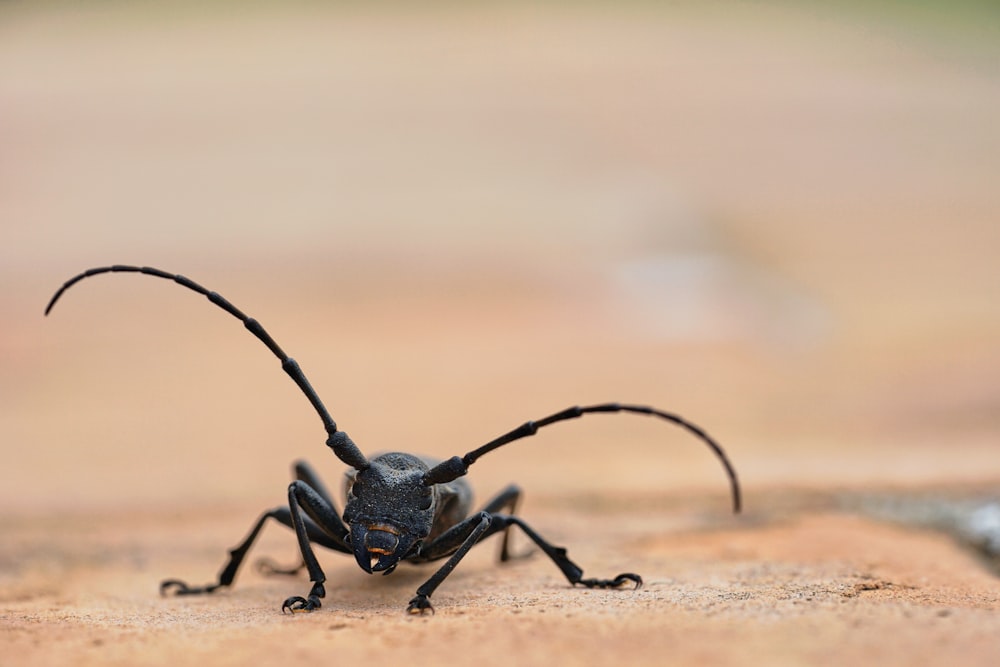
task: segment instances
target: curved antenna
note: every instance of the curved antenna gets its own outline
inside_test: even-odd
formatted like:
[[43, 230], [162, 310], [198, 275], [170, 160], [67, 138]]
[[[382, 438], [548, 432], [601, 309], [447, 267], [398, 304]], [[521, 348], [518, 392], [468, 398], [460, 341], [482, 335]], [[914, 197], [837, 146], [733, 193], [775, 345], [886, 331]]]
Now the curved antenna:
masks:
[[671, 422], [691, 432], [709, 446], [721, 462], [730, 481], [734, 514], [741, 511], [741, 492], [736, 472], [722, 447], [717, 443], [701, 428], [674, 414], [661, 411], [651, 407], [613, 403], [608, 403], [583, 407], [575, 406], [536, 421], [528, 421], [517, 428], [460, 457], [456, 456], [442, 462], [424, 474], [423, 484], [430, 485], [449, 482], [467, 473], [469, 466], [482, 456], [511, 442], [534, 435], [539, 428], [558, 422], [576, 418], [589, 413], [611, 413], [624, 412], [656, 416]]
[[123, 265], [116, 265], [89, 269], [64, 283], [50, 300], [45, 310], [46, 317], [65, 291], [81, 280], [104, 273], [119, 272], [139, 273], [170, 280], [189, 289], [205, 296], [211, 302], [235, 317], [281, 361], [282, 368], [291, 378], [305, 395], [322, 420], [328, 435], [327, 444], [343, 462], [359, 470], [369, 467], [367, 459], [346, 433], [338, 430], [336, 423], [332, 418], [296, 361], [288, 356], [256, 320], [247, 316], [218, 293], [209, 290], [181, 275], [173, 274], [154, 268]]

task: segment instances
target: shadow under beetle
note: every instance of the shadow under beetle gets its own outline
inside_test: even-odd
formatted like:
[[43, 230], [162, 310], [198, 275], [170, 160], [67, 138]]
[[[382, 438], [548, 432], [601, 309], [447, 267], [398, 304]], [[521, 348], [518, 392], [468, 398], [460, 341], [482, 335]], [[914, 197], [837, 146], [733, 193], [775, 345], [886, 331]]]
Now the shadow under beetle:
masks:
[[338, 516], [331, 496], [310, 466], [302, 461], [295, 464], [296, 479], [288, 487], [288, 506], [271, 509], [260, 516], [245, 539], [230, 551], [230, 557], [215, 583], [195, 587], [178, 580], [164, 580], [160, 592], [181, 595], [207, 594], [231, 585], [250, 547], [269, 518], [294, 529], [303, 560], [299, 567], [286, 569], [265, 565], [270, 572], [290, 574], [306, 568], [313, 586], [306, 597], [294, 596], [283, 601], [282, 611], [311, 611], [320, 607], [326, 578], [313, 552], [313, 543], [354, 556], [364, 572], [390, 574], [403, 559], [413, 564], [448, 559], [425, 583], [418, 587], [406, 610], [417, 615], [433, 609], [429, 598], [473, 546], [491, 535], [503, 532], [500, 560], [509, 560], [507, 535], [511, 526], [518, 526], [555, 564], [571, 584], [594, 588], [614, 588], [630, 583], [641, 587], [641, 576], [625, 572], [611, 579], [583, 578], [583, 570], [567, 557], [566, 549], [550, 544], [514, 513], [521, 491], [517, 486], [509, 486], [479, 510], [470, 514], [472, 493], [463, 476], [480, 457], [515, 440], [534, 435], [539, 428], [592, 413], [633, 413], [658, 417], [680, 426], [704, 441], [719, 458], [730, 480], [734, 513], [740, 511], [740, 487], [734, 470], [722, 448], [700, 428], [676, 415], [645, 406], [610, 403], [570, 408], [522, 425], [465, 454], [439, 462], [402, 452], [385, 453], [369, 460], [346, 433], [338, 427], [295, 360], [289, 358], [262, 326], [221, 296], [184, 277], [148, 267], [119, 265], [89, 269], [66, 282], [54, 295], [45, 310], [46, 316], [65, 291], [84, 278], [110, 272], [132, 272], [168, 279], [207, 297], [209, 301], [237, 318], [280, 359], [283, 368], [318, 412], [328, 435], [326, 443], [340, 460], [350, 467], [343, 517]]

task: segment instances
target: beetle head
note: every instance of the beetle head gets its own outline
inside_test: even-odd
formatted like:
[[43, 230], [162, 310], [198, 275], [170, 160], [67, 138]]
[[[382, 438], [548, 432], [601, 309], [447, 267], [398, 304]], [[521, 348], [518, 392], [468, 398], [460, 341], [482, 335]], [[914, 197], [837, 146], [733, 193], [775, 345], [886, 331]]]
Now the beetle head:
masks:
[[435, 500], [433, 489], [424, 485], [422, 480], [427, 468], [418, 458], [405, 454], [385, 454], [373, 459], [367, 469], [349, 472], [347, 499], [343, 519], [349, 526], [354, 553], [359, 566], [368, 573], [379, 572], [389, 574], [403, 558], [407, 557], [430, 532], [433, 521]]

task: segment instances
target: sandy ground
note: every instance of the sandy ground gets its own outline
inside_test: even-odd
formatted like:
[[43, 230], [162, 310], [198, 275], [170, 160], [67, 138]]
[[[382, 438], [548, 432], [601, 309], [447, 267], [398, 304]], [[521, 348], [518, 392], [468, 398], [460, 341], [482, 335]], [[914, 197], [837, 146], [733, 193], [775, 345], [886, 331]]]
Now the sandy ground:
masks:
[[[969, 2], [952, 9], [773, 4], [483, 8], [283, 8], [265, 1], [235, 15], [228, 2], [170, 10], [10, 5], [0, 7], [0, 317], [0, 665], [261, 664], [312, 661], [457, 664], [995, 664], [1000, 651], [1000, 584], [995, 563], [971, 548], [963, 520], [998, 496], [1000, 416], [1000, 190], [1000, 90], [996, 11]], [[337, 420], [368, 453], [395, 448], [442, 457], [463, 453], [519, 424], [574, 404], [619, 400], [674, 410], [704, 427], [727, 448], [743, 482], [746, 512], [732, 517], [720, 466], [697, 440], [667, 424], [632, 416], [589, 416], [485, 456], [469, 474], [481, 500], [513, 480], [526, 489], [521, 514], [596, 577], [635, 570], [647, 581], [640, 591], [573, 590], [541, 554], [498, 566], [493, 543], [476, 548], [436, 593], [436, 616], [409, 617], [404, 606], [430, 569], [402, 567], [390, 577], [369, 577], [342, 555], [321, 554], [329, 579], [326, 605], [311, 615], [281, 615], [280, 601], [309, 589], [305, 578], [265, 577], [248, 567], [233, 589], [205, 598], [160, 598], [157, 583], [168, 576], [208, 583], [260, 510], [282, 504], [292, 460], [308, 457], [337, 489], [343, 468], [326, 450], [317, 417], [262, 346], [228, 316], [174, 285], [139, 276], [100, 276], [75, 287], [47, 320], [40, 311], [56, 287], [79, 270], [110, 263], [148, 264], [191, 276], [257, 317], [302, 365]], [[296, 547], [287, 529], [270, 527], [253, 555], [294, 563]]]
[[[944, 534], [900, 527], [841, 512], [790, 510], [786, 498], [774, 505], [757, 496], [757, 509], [736, 522], [678, 511], [677, 498], [657, 503], [648, 498], [596, 510], [593, 504], [550, 506], [529, 502], [524, 512], [595, 576], [612, 575], [623, 569], [639, 571], [647, 582], [640, 591], [571, 590], [552, 565], [539, 555], [498, 567], [493, 544], [473, 552], [433, 598], [438, 612], [433, 616], [409, 617], [404, 606], [429, 569], [402, 568], [388, 578], [366, 576], [348, 558], [323, 558], [330, 580], [325, 607], [309, 615], [282, 615], [277, 608], [287, 595], [306, 593], [306, 579], [267, 578], [248, 570], [233, 590], [203, 598], [157, 598], [158, 578], [175, 575], [207, 583], [222, 557], [225, 533], [240, 534], [247, 517], [229, 513], [126, 514], [110, 518], [6, 522], [4, 608], [4, 664], [167, 664], [182, 661], [235, 664], [337, 659], [350, 661], [422, 659], [440, 664], [467, 655], [484, 664], [603, 664], [624, 659], [631, 663], [766, 664], [994, 664], [1000, 645], [997, 632], [1000, 580]], [[274, 528], [257, 552], [293, 563], [295, 553], [290, 533]]]

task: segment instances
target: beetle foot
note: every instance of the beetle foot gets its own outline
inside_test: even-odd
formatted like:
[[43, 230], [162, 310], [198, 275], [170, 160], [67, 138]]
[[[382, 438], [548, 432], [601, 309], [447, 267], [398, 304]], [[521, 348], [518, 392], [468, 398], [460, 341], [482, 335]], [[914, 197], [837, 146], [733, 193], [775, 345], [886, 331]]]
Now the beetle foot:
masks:
[[162, 581], [160, 585], [160, 592], [161, 596], [173, 595], [176, 596], [189, 595], [208, 594], [213, 592], [219, 588], [221, 584], [215, 584], [197, 587], [192, 587], [180, 580], [171, 579]]
[[428, 596], [419, 594], [410, 600], [407, 610], [408, 613], [415, 615], [423, 615], [429, 610], [433, 616], [435, 612]]
[[621, 573], [613, 579], [582, 579], [575, 583], [591, 588], [617, 588], [622, 586], [627, 582], [631, 582], [635, 584], [634, 590], [638, 590], [642, 585], [642, 579], [639, 575], [632, 573]]
[[308, 599], [300, 596], [292, 596], [285, 600], [281, 607], [282, 613], [285, 613], [286, 609], [292, 613], [310, 612], [321, 607], [321, 601], [316, 595], [309, 595]]
[[302, 612], [310, 612], [321, 607], [321, 598], [325, 596], [325, 588], [322, 581], [314, 583], [312, 588], [309, 593], [307, 599], [300, 596], [293, 596], [286, 599], [281, 608], [283, 614], [286, 609], [293, 613]]

